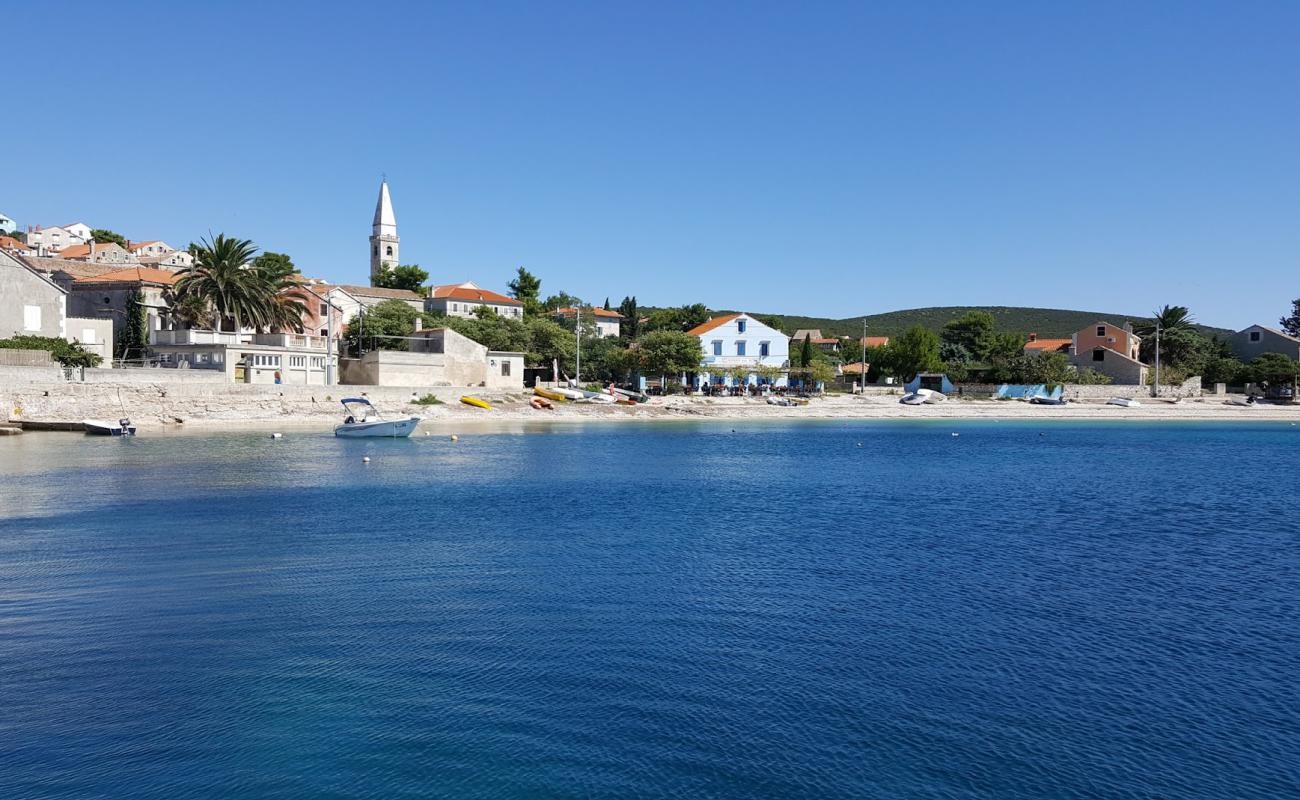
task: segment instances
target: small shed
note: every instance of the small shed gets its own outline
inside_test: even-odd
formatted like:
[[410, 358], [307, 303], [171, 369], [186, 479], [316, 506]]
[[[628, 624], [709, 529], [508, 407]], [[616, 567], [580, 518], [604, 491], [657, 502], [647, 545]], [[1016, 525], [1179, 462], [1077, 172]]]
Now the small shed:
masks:
[[944, 373], [919, 373], [910, 381], [903, 386], [908, 393], [913, 393], [920, 389], [927, 389], [945, 394], [949, 394], [955, 392], [955, 387]]

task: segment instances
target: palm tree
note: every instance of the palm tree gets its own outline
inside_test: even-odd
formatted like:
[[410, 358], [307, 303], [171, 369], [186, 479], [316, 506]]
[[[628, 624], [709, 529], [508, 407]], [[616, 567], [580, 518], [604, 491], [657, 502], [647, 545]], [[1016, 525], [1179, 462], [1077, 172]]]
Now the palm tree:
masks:
[[187, 298], [194, 297], [216, 311], [218, 331], [225, 320], [232, 320], [236, 334], [247, 324], [253, 327], [262, 327], [268, 320], [273, 293], [256, 271], [246, 268], [257, 249], [253, 242], [219, 234], [210, 242], [205, 240], [193, 247], [194, 264], [182, 271], [175, 288], [177, 297], [188, 302]]
[[304, 296], [303, 283], [291, 264], [257, 259], [254, 263], [252, 271], [268, 292], [264, 320], [266, 327], [273, 328], [290, 329], [300, 334], [303, 330], [302, 318], [307, 312], [307, 307], [303, 301]]
[[164, 292], [163, 300], [170, 323], [180, 325], [188, 329], [205, 328], [212, 325], [212, 312], [206, 301], [198, 295], [192, 294], [181, 296], [174, 287]]
[[1158, 327], [1162, 332], [1166, 332], [1193, 329], [1195, 322], [1187, 307], [1166, 305], [1153, 314], [1153, 319], [1151, 323], [1139, 326], [1134, 330], [1140, 336], [1148, 336], [1154, 333]]

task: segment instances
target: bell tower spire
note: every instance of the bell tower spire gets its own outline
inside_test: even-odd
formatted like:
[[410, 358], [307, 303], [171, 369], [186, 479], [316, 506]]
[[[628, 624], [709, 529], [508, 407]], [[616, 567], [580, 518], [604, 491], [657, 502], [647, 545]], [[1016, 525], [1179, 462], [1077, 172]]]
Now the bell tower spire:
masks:
[[388, 185], [385, 178], [381, 183], [372, 226], [372, 233], [370, 237], [371, 252], [370, 267], [370, 281], [373, 286], [386, 268], [399, 266], [399, 237], [397, 233], [397, 227]]

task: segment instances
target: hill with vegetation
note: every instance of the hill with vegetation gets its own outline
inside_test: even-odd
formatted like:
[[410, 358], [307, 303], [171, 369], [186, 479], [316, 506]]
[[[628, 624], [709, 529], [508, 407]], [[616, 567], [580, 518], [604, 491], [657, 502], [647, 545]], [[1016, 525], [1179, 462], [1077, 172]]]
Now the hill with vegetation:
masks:
[[[955, 306], [951, 307], [931, 307], [896, 311], [866, 316], [869, 336], [896, 336], [916, 325], [938, 332], [946, 322], [956, 319], [971, 311], [986, 311], [993, 315], [998, 330], [1025, 334], [1037, 333], [1040, 338], [1064, 338], [1098, 321], [1107, 321], [1119, 326], [1130, 321], [1136, 326], [1149, 322], [1151, 318], [1115, 313], [1022, 307], [976, 306]], [[775, 321], [787, 335], [804, 328], [820, 329], [824, 336], [861, 336], [863, 317], [836, 319], [750, 312], [764, 320]], [[1224, 336], [1231, 331], [1207, 326], [1196, 326], [1206, 336]]]

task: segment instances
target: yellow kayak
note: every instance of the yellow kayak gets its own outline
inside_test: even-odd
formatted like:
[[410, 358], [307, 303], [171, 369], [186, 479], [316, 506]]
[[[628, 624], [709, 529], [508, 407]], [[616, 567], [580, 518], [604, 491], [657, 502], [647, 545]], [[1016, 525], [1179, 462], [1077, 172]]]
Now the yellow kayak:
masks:
[[492, 406], [487, 402], [479, 398], [470, 396], [461, 396], [460, 402], [467, 405], [473, 406], [487, 410], [491, 410]]
[[534, 395], [553, 401], [561, 402], [567, 399], [565, 396], [557, 392], [541, 387], [534, 387]]

